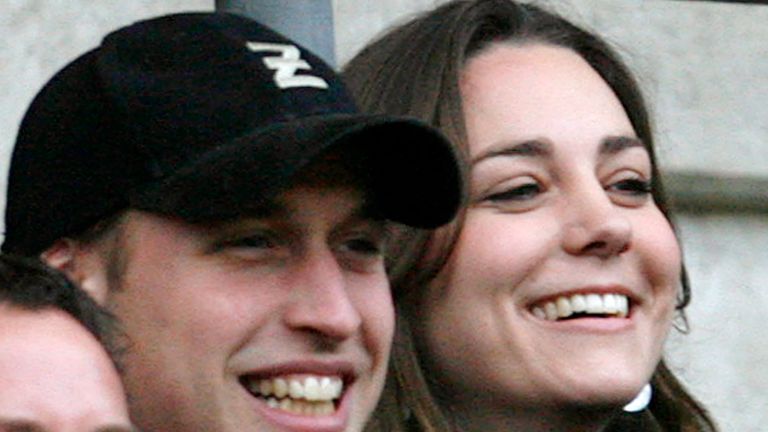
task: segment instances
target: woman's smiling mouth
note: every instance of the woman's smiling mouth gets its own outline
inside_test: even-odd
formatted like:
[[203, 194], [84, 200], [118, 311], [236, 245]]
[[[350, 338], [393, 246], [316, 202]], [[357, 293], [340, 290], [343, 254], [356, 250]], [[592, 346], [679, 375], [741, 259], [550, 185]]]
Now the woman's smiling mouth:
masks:
[[563, 295], [556, 298], [535, 304], [529, 310], [537, 317], [544, 320], [555, 321], [585, 317], [627, 318], [630, 311], [630, 301], [628, 295], [616, 293], [580, 293], [569, 295]]

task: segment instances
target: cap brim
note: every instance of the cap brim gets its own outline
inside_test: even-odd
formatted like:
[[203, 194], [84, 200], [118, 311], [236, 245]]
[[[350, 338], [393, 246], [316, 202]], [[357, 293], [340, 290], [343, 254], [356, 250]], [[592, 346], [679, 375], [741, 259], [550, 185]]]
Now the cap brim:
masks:
[[229, 220], [245, 215], [272, 199], [287, 186], [295, 175], [321, 154], [341, 146], [364, 156], [359, 159], [359, 172], [365, 173], [375, 206], [386, 219], [418, 228], [437, 228], [453, 219], [462, 201], [462, 178], [455, 152], [442, 134], [416, 120], [368, 115], [324, 115], [282, 123], [221, 146], [169, 177], [161, 179], [143, 190], [131, 193], [131, 207], [180, 217], [191, 222]]

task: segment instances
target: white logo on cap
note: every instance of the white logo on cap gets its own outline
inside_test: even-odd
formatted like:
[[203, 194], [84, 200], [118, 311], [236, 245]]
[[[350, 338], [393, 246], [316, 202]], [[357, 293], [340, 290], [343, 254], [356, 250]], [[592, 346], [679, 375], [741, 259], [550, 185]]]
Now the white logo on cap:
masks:
[[264, 64], [270, 69], [275, 70], [274, 80], [278, 87], [282, 89], [298, 87], [311, 87], [325, 89], [329, 87], [327, 82], [320, 77], [311, 75], [296, 75], [297, 70], [311, 70], [311, 66], [304, 60], [300, 58], [300, 51], [296, 46], [292, 45], [268, 43], [256, 42], [247, 42], [247, 48], [254, 52], [275, 52], [281, 54], [278, 56], [263, 57]]

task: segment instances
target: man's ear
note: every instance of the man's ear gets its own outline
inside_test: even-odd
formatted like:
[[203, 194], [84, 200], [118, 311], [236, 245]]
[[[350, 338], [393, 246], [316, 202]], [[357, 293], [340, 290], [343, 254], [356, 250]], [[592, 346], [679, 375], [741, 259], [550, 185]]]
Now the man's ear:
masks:
[[74, 275], [76, 249], [78, 246], [74, 240], [67, 238], [63, 238], [58, 240], [51, 246], [40, 254], [40, 259], [49, 266], [58, 270], [64, 273], [72, 280], [76, 282]]
[[105, 305], [108, 291], [108, 281], [104, 264], [101, 255], [95, 247], [84, 244], [76, 240], [68, 238], [62, 238], [57, 241], [40, 255], [41, 260], [51, 267], [63, 272], [73, 283], [88, 293], [100, 304]]

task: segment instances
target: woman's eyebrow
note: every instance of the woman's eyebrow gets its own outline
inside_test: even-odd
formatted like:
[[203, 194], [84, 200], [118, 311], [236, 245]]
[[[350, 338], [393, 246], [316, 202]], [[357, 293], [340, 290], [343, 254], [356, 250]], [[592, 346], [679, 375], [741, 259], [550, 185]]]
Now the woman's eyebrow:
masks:
[[[544, 140], [535, 139], [519, 142], [508, 143], [504, 142], [493, 146], [473, 158], [470, 164], [473, 166], [485, 160], [500, 156], [505, 157], [545, 157], [551, 155], [552, 151], [552, 147], [550, 143]], [[646, 149], [646, 146], [640, 138], [629, 136], [609, 136], [601, 140], [598, 152], [602, 155], [608, 155], [615, 154], [630, 148], [641, 147]]]
[[494, 145], [488, 149], [473, 158], [469, 164], [473, 166], [485, 160], [496, 157], [543, 157], [551, 155], [552, 151], [552, 147], [550, 143], [542, 140], [535, 139], [509, 143], [505, 142]]
[[630, 148], [639, 147], [646, 148], [646, 147], [642, 140], [638, 138], [629, 136], [610, 136], [603, 139], [600, 144], [599, 151], [599, 155], [613, 155]]

